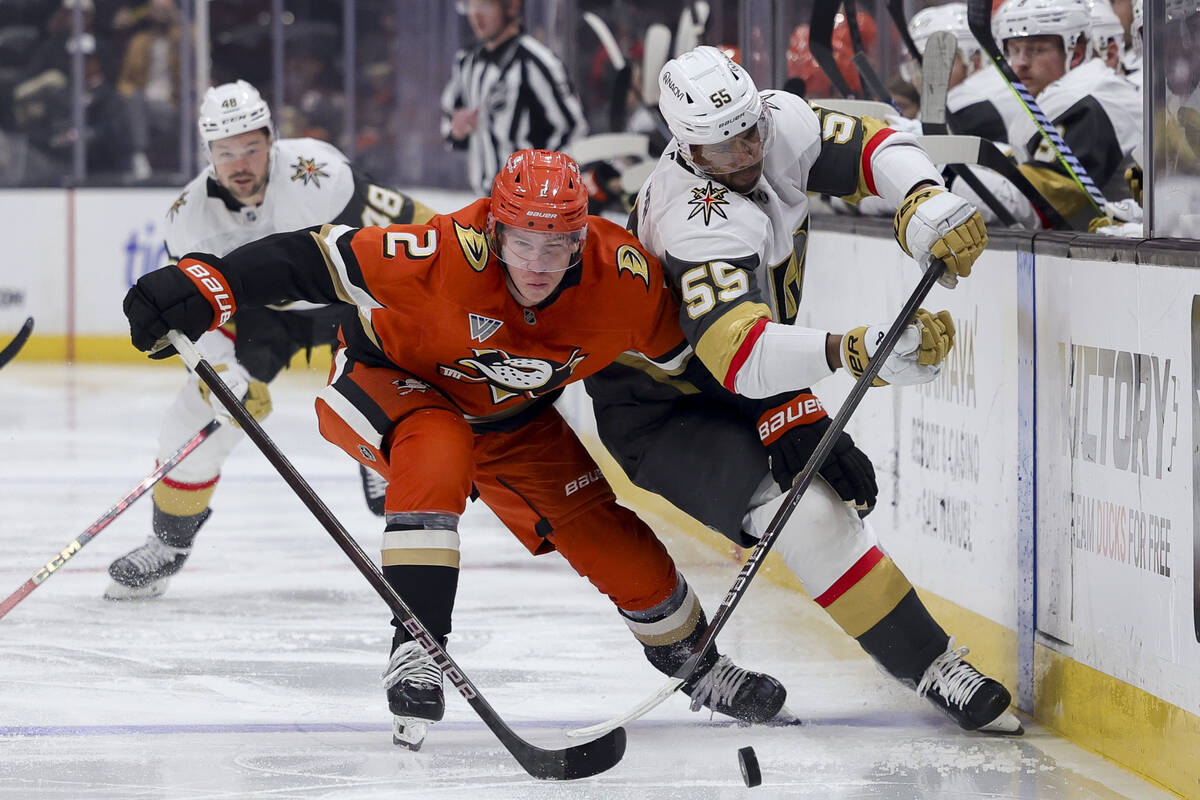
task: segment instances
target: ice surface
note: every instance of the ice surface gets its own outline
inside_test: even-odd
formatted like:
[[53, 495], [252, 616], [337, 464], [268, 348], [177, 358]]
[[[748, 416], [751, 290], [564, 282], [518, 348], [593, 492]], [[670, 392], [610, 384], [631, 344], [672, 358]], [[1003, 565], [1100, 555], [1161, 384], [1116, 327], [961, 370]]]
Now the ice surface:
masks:
[[[142, 499], [0, 621], [0, 797], [77, 798], [596, 798], [955, 798], [1157, 798], [1169, 795], [1025, 720], [1028, 735], [1014, 740], [967, 734], [909, 691], [885, 678], [813, 603], [758, 579], [722, 636], [721, 647], [739, 663], [777, 675], [790, 689], [788, 705], [806, 724], [786, 729], [743, 728], [688, 711], [685, 697], [677, 696], [628, 727], [628, 754], [612, 771], [577, 783], [542, 783], [529, 778], [460, 698], [449, 697], [445, 722], [435, 725], [419, 754], [394, 747], [380, 678], [391, 633], [387, 608], [248, 440], [231, 456], [214, 500], [215, 512], [187, 564], [163, 598], [118, 604], [102, 599], [108, 562], [142, 541], [150, 528], [150, 499]], [[562, 732], [624, 711], [663, 684], [609, 603], [555, 555], [533, 559], [482, 508], [471, 507], [462, 523], [462, 572], [451, 652], [516, 732], [542, 747], [574, 745]], [[0, 370], [0, 593], [5, 597], [153, 469], [157, 423], [179, 383], [182, 367], [40, 366], [17, 361]], [[377, 553], [381, 524], [365, 509], [355, 464], [317, 435], [311, 402], [323, 376], [288, 372], [272, 386], [276, 409], [265, 427], [369, 553]], [[711, 611], [737, 573], [731, 557], [666, 531], [667, 544]], [[750, 791], [742, 783], [735, 751], [754, 745], [763, 771], [763, 785]]]

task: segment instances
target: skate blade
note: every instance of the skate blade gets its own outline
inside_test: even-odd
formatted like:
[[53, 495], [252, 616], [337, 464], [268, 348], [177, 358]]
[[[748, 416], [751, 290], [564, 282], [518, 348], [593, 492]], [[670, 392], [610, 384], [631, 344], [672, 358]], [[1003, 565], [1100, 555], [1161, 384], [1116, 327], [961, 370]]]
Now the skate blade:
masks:
[[786, 706], [782, 706], [775, 716], [763, 723], [761, 723], [769, 727], [774, 727], [797, 726], [803, 724], [802, 720], [786, 707]]
[[102, 596], [106, 599], [116, 601], [133, 600], [142, 600], [155, 598], [165, 593], [170, 581], [168, 576], [141, 587], [131, 587], [112, 580]]
[[413, 751], [419, 751], [425, 739], [429, 725], [429, 720], [413, 717], [404, 717], [394, 714], [393, 721], [393, 744], [405, 747]]
[[1006, 710], [991, 722], [977, 729], [981, 733], [1015, 736], [1023, 735], [1024, 731], [1022, 724], [1016, 716], [1011, 712]]

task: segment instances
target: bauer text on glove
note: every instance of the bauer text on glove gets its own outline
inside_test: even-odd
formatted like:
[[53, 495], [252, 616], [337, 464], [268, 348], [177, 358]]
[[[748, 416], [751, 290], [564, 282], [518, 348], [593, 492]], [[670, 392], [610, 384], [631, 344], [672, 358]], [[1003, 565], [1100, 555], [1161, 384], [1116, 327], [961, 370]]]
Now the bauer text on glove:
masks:
[[[214, 329], [228, 320], [236, 310], [235, 295], [220, 267], [220, 259], [208, 257], [204, 260], [190, 255], [183, 258], [176, 264], [161, 268], [143, 276], [126, 294], [123, 305], [124, 312], [129, 321], [132, 343], [139, 350], [150, 351], [165, 337], [168, 330], [177, 329], [194, 341], [205, 331]], [[162, 358], [174, 354], [174, 348], [165, 348], [151, 354], [152, 358]]]
[[[904, 330], [892, 351], [887, 357], [872, 385], [879, 386], [890, 384], [903, 385], [924, 383], [933, 380], [940, 372], [942, 362], [954, 343], [955, 327], [949, 312], [944, 310], [934, 314], [919, 308], [912, 322]], [[856, 379], [862, 375], [887, 333], [888, 325], [860, 326], [842, 336], [842, 364]]]
[[[758, 433], [768, 453], [772, 475], [782, 490], [787, 491], [804, 468], [831, 422], [819, 399], [806, 390], [788, 398], [775, 397], [766, 401], [770, 406], [759, 416]], [[873, 467], [868, 457], [857, 448], [850, 436], [843, 431], [837, 437], [830, 452], [817, 471], [842, 499], [864, 516], [874, 507], [878, 491]]]

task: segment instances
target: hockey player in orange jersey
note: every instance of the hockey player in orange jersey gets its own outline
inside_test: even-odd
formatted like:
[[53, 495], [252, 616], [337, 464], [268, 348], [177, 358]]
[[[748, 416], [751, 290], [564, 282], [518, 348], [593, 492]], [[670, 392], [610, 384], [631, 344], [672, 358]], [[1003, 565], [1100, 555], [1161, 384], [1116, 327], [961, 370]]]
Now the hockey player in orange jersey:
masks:
[[[698, 600], [651, 529], [619, 504], [593, 461], [552, 405], [563, 385], [595, 373], [629, 350], [644, 355], [663, 371], [675, 369], [687, 348], [659, 263], [619, 225], [586, 214], [587, 196], [575, 163], [560, 153], [526, 150], [511, 155], [488, 197], [422, 224], [369, 228], [327, 225], [253, 241], [223, 257], [193, 253], [140, 279], [124, 300], [134, 346], [148, 351], [172, 327], [194, 339], [244, 308], [289, 300], [351, 303], [359, 310], [359, 326], [344, 328], [328, 384], [315, 403], [322, 435], [389, 480], [381, 559], [385, 576], [431, 632], [443, 640], [450, 631], [459, 567], [459, 517], [474, 491], [533, 554], [556, 551], [612, 601], [656, 668], [670, 675], [682, 664], [708, 624]], [[419, 748], [429, 724], [443, 716], [442, 674], [427, 653], [398, 625], [385, 678], [396, 743]], [[749, 722], [784, 721], [785, 689], [772, 677], [747, 671], [713, 652], [685, 687], [696, 710], [702, 705]]]

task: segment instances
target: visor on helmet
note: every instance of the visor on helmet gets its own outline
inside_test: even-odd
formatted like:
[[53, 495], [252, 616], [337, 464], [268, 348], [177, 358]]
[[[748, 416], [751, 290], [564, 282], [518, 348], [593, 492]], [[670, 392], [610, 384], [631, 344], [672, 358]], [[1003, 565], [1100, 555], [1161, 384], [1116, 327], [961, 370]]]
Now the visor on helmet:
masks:
[[489, 239], [489, 245], [494, 255], [509, 267], [534, 272], [561, 272], [571, 268], [580, 262], [588, 228], [566, 232], [555, 232], [522, 229], [496, 221]]
[[772, 120], [768, 108], [764, 105], [761, 113], [755, 125], [729, 139], [717, 143], [684, 145], [687, 149], [688, 159], [697, 170], [709, 177], [717, 178], [749, 168], [763, 161], [772, 131]]

